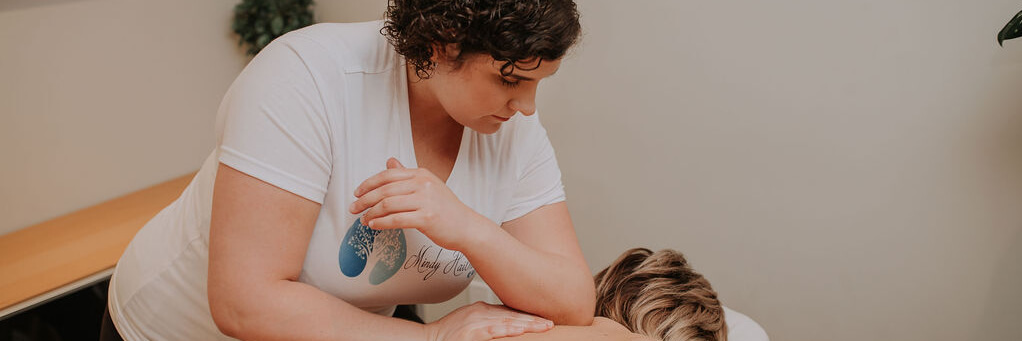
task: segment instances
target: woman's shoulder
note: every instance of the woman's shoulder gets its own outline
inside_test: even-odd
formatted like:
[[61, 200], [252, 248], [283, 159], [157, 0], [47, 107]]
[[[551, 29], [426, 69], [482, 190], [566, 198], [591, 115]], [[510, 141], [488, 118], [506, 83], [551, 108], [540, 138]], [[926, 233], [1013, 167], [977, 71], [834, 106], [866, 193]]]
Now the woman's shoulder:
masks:
[[376, 21], [347, 23], [337, 23], [327, 22], [314, 24], [293, 31], [284, 35], [290, 35], [292, 34], [301, 35], [321, 43], [330, 43], [332, 42], [350, 44], [355, 43], [372, 43], [379, 39], [375, 36], [383, 37], [380, 31], [385, 23], [381, 20]]
[[307, 53], [322, 53], [329, 57], [347, 73], [357, 72], [376, 73], [393, 69], [396, 65], [398, 55], [381, 32], [384, 22], [380, 20], [367, 22], [347, 23], [320, 23], [312, 25], [288, 33], [277, 39], [298, 40], [306, 40], [315, 44], [318, 51], [308, 51]]

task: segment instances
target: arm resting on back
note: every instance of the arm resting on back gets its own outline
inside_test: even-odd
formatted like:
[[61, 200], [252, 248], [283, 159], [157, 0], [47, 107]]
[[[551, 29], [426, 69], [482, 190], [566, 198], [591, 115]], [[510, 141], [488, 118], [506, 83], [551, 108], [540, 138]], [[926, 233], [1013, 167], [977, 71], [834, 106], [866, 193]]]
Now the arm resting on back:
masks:
[[485, 229], [477, 235], [479, 239], [469, 243], [462, 251], [472, 263], [479, 274], [507, 306], [553, 320], [556, 324], [579, 325], [588, 325], [592, 323], [595, 309], [595, 289], [593, 279], [579, 246], [565, 201], [543, 206], [523, 216], [498, 226], [482, 216], [479, 225]]

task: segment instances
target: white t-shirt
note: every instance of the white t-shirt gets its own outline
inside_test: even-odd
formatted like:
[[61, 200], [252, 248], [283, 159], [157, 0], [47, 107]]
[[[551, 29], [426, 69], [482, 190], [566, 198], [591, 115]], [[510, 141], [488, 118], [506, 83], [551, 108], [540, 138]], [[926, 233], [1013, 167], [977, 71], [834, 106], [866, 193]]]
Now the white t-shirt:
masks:
[[[126, 340], [159, 339], [204, 340], [225, 338], [211, 320], [206, 293], [208, 238], [213, 184], [219, 162], [280, 188], [322, 204], [299, 279], [366, 311], [389, 315], [397, 304], [432, 303], [446, 301], [464, 289], [476, 273], [462, 253], [443, 249], [415, 229], [377, 231], [366, 228], [346, 209], [355, 199], [353, 192], [362, 181], [385, 169], [386, 159], [395, 157], [408, 167], [417, 167], [411, 136], [405, 63], [380, 32], [382, 21], [350, 24], [318, 24], [285, 34], [264, 48], [232, 83], [219, 108], [217, 119], [217, 146], [183, 194], [144, 226], [125, 251], [112, 278], [109, 304], [113, 322]], [[465, 127], [456, 162], [446, 184], [464, 204], [498, 224], [523, 216], [536, 208], [565, 200], [554, 151], [537, 116], [516, 115], [493, 134], [481, 134]]]

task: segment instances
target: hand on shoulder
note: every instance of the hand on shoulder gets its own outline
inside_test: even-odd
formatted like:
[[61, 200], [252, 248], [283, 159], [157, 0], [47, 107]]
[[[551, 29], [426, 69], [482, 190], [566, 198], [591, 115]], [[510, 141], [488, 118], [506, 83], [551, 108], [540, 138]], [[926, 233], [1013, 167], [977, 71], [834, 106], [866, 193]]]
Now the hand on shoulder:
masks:
[[615, 321], [604, 317], [596, 317], [591, 325], [587, 326], [564, 326], [558, 325], [547, 331], [535, 333], [528, 333], [513, 337], [507, 338], [508, 341], [658, 341], [658, 340], [634, 333], [630, 332], [626, 327]]

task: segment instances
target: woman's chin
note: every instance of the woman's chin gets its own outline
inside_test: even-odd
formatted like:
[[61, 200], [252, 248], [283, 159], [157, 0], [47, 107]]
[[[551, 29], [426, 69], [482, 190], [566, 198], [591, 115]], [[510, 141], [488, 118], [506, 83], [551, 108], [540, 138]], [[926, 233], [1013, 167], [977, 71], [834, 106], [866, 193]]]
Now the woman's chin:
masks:
[[479, 133], [490, 135], [496, 133], [501, 128], [501, 122], [491, 123], [478, 125], [474, 126], [470, 126], [471, 129]]

